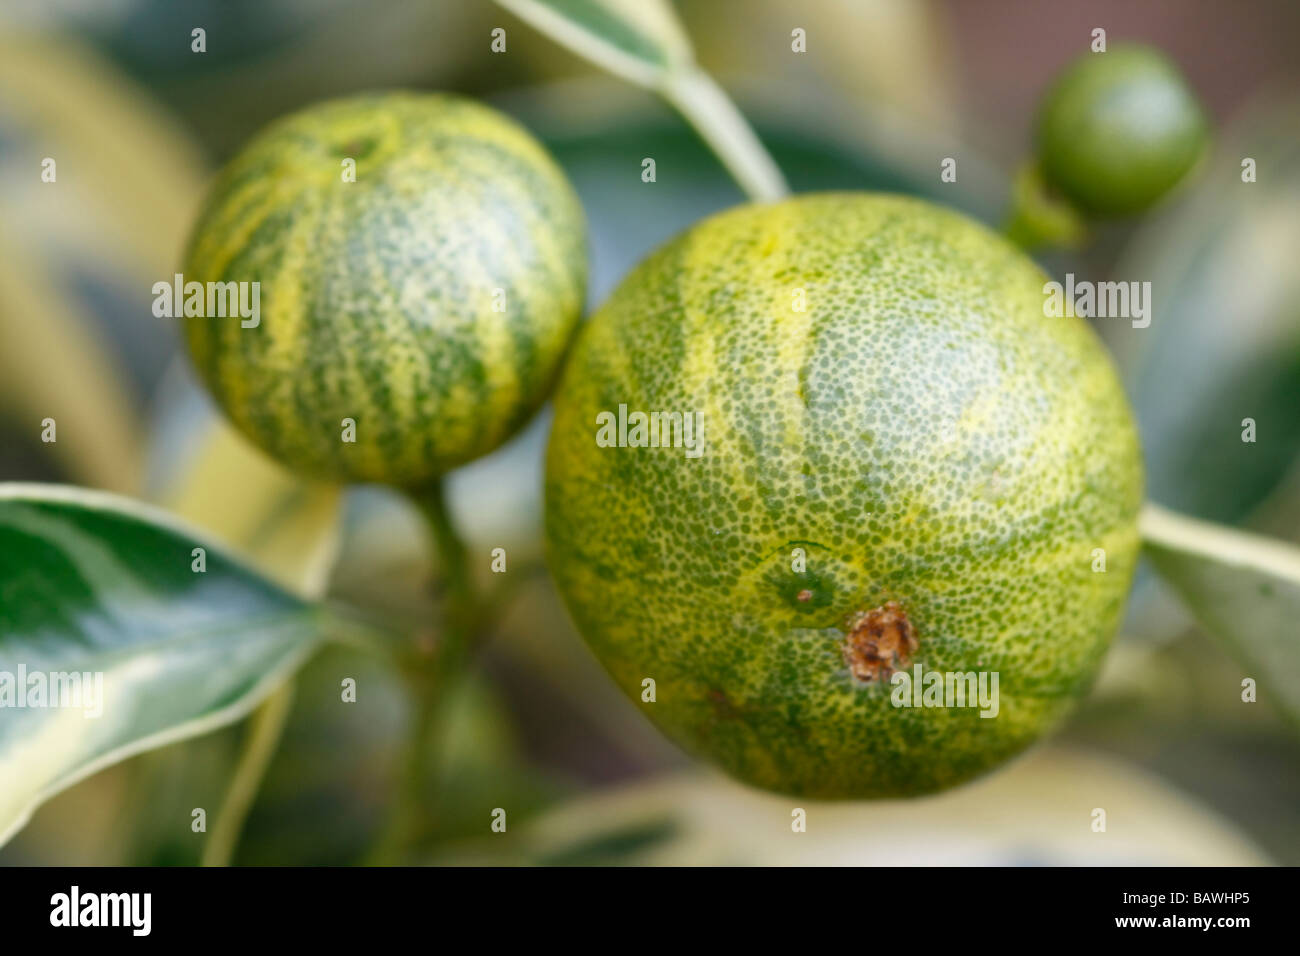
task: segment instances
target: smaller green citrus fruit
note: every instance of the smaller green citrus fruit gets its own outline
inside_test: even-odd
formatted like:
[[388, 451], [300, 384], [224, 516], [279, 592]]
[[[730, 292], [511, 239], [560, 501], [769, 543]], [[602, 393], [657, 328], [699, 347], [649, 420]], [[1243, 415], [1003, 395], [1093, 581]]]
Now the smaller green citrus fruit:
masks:
[[513, 434], [545, 400], [580, 316], [586, 277], [585, 227], [580, 204], [559, 167], [530, 134], [507, 116], [468, 99], [435, 94], [379, 93], [319, 104], [278, 122], [256, 137], [222, 171], [193, 231], [184, 268], [186, 283], [258, 285], [261, 316], [255, 321], [190, 314], [183, 322], [189, 353], [202, 379], [234, 424], [253, 442], [299, 474], [414, 486], [492, 450]]
[[1123, 216], [1141, 212], [1165, 196], [1192, 168], [1203, 151], [1207, 136], [1206, 120], [1197, 99], [1176, 66], [1160, 52], [1145, 46], [1123, 45], [1102, 53], [1085, 53], [1066, 68], [1046, 98], [1037, 122], [1037, 157], [1046, 182], [1084, 212], [1095, 217]]

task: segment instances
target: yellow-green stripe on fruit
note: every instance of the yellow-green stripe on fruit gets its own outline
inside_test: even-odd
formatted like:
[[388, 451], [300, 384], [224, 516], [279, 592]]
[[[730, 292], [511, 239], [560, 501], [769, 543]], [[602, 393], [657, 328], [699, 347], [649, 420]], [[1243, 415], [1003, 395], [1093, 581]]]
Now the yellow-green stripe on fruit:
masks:
[[[193, 232], [184, 268], [185, 281], [260, 283], [260, 324], [244, 328], [238, 318], [192, 317], [183, 320], [189, 352], [201, 377], [235, 425], [257, 445], [301, 474], [414, 486], [492, 450], [517, 430], [544, 401], [580, 316], [586, 280], [585, 226], [579, 202], [560, 169], [528, 131], [492, 108], [450, 95], [388, 92], [326, 102], [280, 120], [258, 135], [222, 170]], [[355, 421], [355, 441], [344, 441], [344, 419]], [[355, 182], [344, 176], [346, 160], [355, 162]]]
[[[550, 565], [576, 625], [620, 687], [672, 738], [750, 784], [797, 795], [846, 798], [921, 794], [954, 785], [997, 765], [1041, 736], [1086, 689], [1119, 622], [1139, 548], [1135, 522], [1142, 494], [1139, 448], [1129, 409], [1107, 354], [1082, 319], [1044, 316], [1044, 273], [1004, 239], [956, 213], [909, 197], [848, 193], [807, 195], [772, 205], [745, 205], [704, 221], [656, 251], [631, 273], [581, 332], [557, 391], [547, 463], [547, 534]], [[632, 411], [697, 413], [703, 419], [704, 453], [693, 459], [676, 447], [609, 447], [596, 441], [597, 415]], [[931, 672], [998, 675], [998, 707], [894, 707], [894, 673], [916, 674]]]

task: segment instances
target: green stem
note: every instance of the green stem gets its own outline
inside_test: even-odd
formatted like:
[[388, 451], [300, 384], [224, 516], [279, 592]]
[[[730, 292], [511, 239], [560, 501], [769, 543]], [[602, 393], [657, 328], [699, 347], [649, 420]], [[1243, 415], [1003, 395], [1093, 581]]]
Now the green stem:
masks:
[[1016, 175], [1013, 185], [1010, 210], [1003, 227], [1003, 235], [1028, 252], [1043, 246], [1075, 247], [1082, 242], [1086, 234], [1086, 224], [1080, 215], [1067, 203], [1051, 194], [1034, 163], [1027, 163]]
[[440, 658], [449, 650], [457, 654], [464, 653], [472, 636], [471, 632], [478, 615], [478, 596], [467, 558], [467, 549], [454, 525], [447, 507], [445, 481], [439, 481], [414, 494], [414, 501], [423, 514], [437, 553], [446, 598], [443, 615], [444, 632], [441, 637]]
[[750, 199], [761, 202], [778, 200], [786, 196], [790, 191], [782, 173], [743, 115], [726, 93], [705, 71], [693, 66], [685, 66], [668, 75], [659, 92], [696, 130]]
[[326, 640], [339, 646], [388, 657], [400, 657], [408, 651], [406, 628], [399, 622], [391, 620], [355, 606], [337, 601], [326, 600], [321, 602], [323, 613], [322, 633]]
[[1139, 530], [1144, 542], [1187, 554], [1199, 555], [1217, 564], [1245, 568], [1280, 580], [1300, 583], [1300, 547], [1290, 543], [1176, 513], [1148, 501], [1139, 515]]
[[203, 852], [201, 866], [228, 866], [233, 858], [241, 832], [267, 769], [283, 734], [293, 699], [294, 683], [291, 678], [274, 691], [253, 714], [236, 771]]
[[423, 514], [437, 555], [443, 588], [442, 625], [436, 648], [432, 653], [414, 652], [408, 657], [402, 670], [413, 706], [395, 812], [368, 861], [372, 864], [399, 863], [406, 848], [428, 834], [438, 819], [437, 795], [429, 793], [429, 784], [435, 776], [440, 745], [445, 737], [445, 718], [450, 689], [463, 677], [476, 642], [486, 628], [487, 610], [478, 595], [463, 539], [457, 532], [447, 506], [445, 481], [410, 491], [410, 497]]

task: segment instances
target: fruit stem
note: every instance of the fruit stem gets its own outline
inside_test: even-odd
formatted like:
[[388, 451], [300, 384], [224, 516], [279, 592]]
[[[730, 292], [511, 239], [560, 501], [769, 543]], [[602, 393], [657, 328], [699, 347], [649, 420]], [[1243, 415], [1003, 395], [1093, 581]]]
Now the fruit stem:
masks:
[[1062, 199], [1051, 195], [1036, 165], [1031, 162], [1025, 164], [1016, 175], [1012, 189], [1011, 208], [1002, 230], [1004, 235], [1027, 253], [1043, 246], [1076, 247], [1082, 242], [1086, 234], [1086, 224], [1077, 211]]
[[487, 609], [480, 599], [468, 564], [466, 545], [455, 527], [447, 505], [445, 480], [408, 491], [410, 498], [423, 514], [436, 554], [444, 595], [441, 614], [442, 625], [436, 648], [426, 654], [416, 648], [401, 668], [413, 705], [403, 761], [404, 765], [394, 815], [368, 861], [372, 864], [400, 863], [403, 850], [427, 836], [438, 817], [437, 794], [429, 792], [445, 731], [446, 704], [453, 686], [463, 677], [475, 643], [487, 628]]
[[440, 694], [444, 685], [457, 678], [467, 664], [475, 643], [486, 628], [488, 611], [481, 599], [469, 566], [466, 546], [454, 524], [447, 506], [445, 481], [441, 480], [424, 489], [414, 497], [423, 514], [436, 550], [443, 584], [442, 628], [436, 652], [432, 657], [430, 678]]
[[789, 189], [781, 171], [735, 104], [721, 87], [705, 72], [697, 67], [688, 65], [670, 73], [660, 87], [660, 93], [690, 124], [724, 165], [749, 198], [759, 202], [779, 200], [789, 194]]
[[454, 524], [447, 505], [445, 481], [439, 480], [416, 493], [412, 496], [424, 517], [435, 547], [447, 600], [444, 607], [444, 643], [455, 641], [463, 642], [469, 638], [464, 629], [476, 618], [477, 593], [466, 557], [467, 549]]

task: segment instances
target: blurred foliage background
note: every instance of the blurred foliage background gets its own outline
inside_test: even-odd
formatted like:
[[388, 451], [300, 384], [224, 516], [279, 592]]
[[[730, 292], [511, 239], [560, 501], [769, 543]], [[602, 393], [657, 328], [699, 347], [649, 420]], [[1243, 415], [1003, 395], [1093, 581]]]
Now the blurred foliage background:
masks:
[[[693, 133], [651, 95], [598, 73], [487, 0], [8, 0], [0, 9], [0, 480], [66, 481], [162, 502], [246, 552], [291, 584], [430, 628], [438, 576], [413, 513], [389, 491], [305, 486], [248, 447], [217, 419], [178, 353], [176, 330], [151, 315], [152, 283], [171, 276], [208, 175], [267, 120], [319, 99], [379, 86], [450, 90], [485, 98], [523, 121], [551, 148], [579, 190], [592, 226], [591, 306], [656, 243], [742, 196]], [[1011, 173], [1028, 150], [1034, 106], [1056, 69], [1087, 45], [1092, 27], [1160, 46], [1177, 60], [1214, 115], [1216, 152], [1193, 184], [1151, 219], [1108, 225], [1082, 253], [1043, 256], [1048, 271], [1153, 280], [1156, 320], [1148, 330], [1102, 320], [1142, 423], [1152, 497], [1173, 507], [1300, 541], [1300, 106], [1294, 50], [1300, 7], [1285, 0], [1062, 3], [898, 0], [693, 0], [676, 4], [703, 64], [733, 93], [796, 189], [872, 188], [927, 195], [996, 225], [1005, 212]], [[805, 839], [790, 838], [790, 800], [749, 792], [696, 766], [663, 740], [607, 680], [573, 632], [540, 564], [540, 462], [546, 413], [509, 446], [453, 476], [452, 502], [476, 553], [506, 546], [516, 590], [472, 680], [447, 701], [452, 731], [440, 750], [442, 809], [420, 853], [426, 862], [881, 863], [1300, 863], [1300, 749], [1296, 725], [1267, 703], [1240, 703], [1241, 668], [1143, 575], [1125, 628], [1092, 695], [1055, 739], [983, 782], [924, 801], [819, 807]], [[333, 648], [300, 675], [287, 733], [249, 819], [237, 863], [362, 863], [391, 805], [407, 705], [396, 679], [366, 653]], [[129, 759], [57, 796], [0, 855], [0, 863], [196, 864], [203, 838], [189, 829], [191, 808], [220, 806], [246, 725]], [[488, 833], [492, 808], [507, 808], [510, 840]], [[359, 703], [339, 705], [340, 677], [358, 679]], [[1257, 158], [1259, 183], [1240, 185], [1240, 157]], [[939, 160], [958, 157], [958, 183], [939, 183]], [[40, 444], [43, 417], [59, 420], [58, 444]], [[1239, 421], [1256, 418], [1259, 443], [1240, 444]], [[808, 54], [790, 54], [790, 29], [807, 30]], [[39, 180], [44, 156], [58, 160], [57, 187]], [[507, 28], [507, 54], [489, 52], [489, 32]], [[643, 156], [656, 157], [658, 183], [640, 183]], [[1092, 807], [1108, 809], [1108, 832], [1090, 831]], [[207, 53], [191, 53], [190, 30], [207, 30]]]

